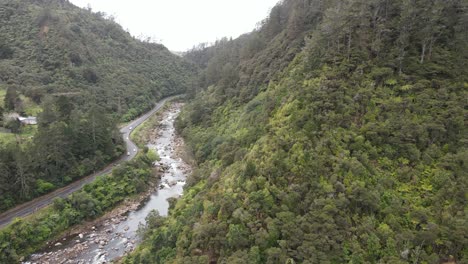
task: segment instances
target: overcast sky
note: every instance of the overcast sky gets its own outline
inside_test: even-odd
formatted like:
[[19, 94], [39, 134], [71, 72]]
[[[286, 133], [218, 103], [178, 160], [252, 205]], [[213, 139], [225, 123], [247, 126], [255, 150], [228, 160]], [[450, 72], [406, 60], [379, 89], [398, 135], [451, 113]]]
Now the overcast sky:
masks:
[[200, 43], [207, 42], [212, 42], [225, 36], [234, 38], [253, 30], [258, 22], [266, 18], [270, 9], [280, 0], [131, 0], [69, 0], [80, 8], [90, 6], [94, 12], [100, 11], [115, 17], [118, 23], [136, 37], [141, 36], [151, 37], [164, 45], [173, 51], [184, 51]]

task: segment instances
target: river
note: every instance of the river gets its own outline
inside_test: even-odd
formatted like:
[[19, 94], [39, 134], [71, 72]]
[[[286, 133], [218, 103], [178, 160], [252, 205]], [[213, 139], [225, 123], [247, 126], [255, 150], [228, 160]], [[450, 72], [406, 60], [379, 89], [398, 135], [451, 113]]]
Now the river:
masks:
[[180, 151], [183, 147], [183, 142], [181, 138], [176, 136], [174, 122], [181, 109], [182, 103], [173, 103], [169, 109], [163, 113], [159, 126], [154, 131], [156, 136], [146, 145], [151, 149], [156, 149], [161, 159], [156, 165], [160, 168], [161, 178], [158, 188], [137, 207], [122, 215], [118, 214], [109, 216], [104, 216], [101, 221], [97, 221], [90, 229], [67, 236], [53, 243], [42, 252], [31, 255], [27, 263], [68, 263], [72, 264], [99, 263], [107, 263], [123, 256], [134, 249], [140, 241], [137, 231], [140, 224], [144, 224], [146, 216], [153, 210], [157, 210], [160, 215], [167, 216], [169, 205], [167, 198], [178, 197], [182, 195], [186, 177], [192, 169], [180, 156]]

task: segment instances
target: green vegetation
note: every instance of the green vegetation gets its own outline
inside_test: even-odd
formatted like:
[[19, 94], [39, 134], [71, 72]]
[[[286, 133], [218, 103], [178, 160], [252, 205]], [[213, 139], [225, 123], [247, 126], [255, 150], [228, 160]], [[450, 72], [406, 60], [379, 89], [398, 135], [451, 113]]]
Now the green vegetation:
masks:
[[47, 188], [51, 190], [63, 186], [98, 169], [103, 167], [110, 161], [118, 157], [123, 153], [122, 140], [121, 136], [110, 116], [105, 114], [102, 108], [96, 105], [90, 105], [90, 108], [79, 109], [68, 97], [55, 97], [43, 103], [43, 112], [38, 116], [39, 122], [37, 129], [33, 126], [24, 126], [16, 127], [17, 133], [14, 137], [14, 141], [0, 146], [0, 211], [5, 210], [21, 202], [26, 201], [43, 194], [37, 187], [39, 182], [43, 181], [53, 184], [53, 188]]
[[189, 92], [194, 97], [178, 119], [177, 126], [192, 150], [199, 166], [187, 182], [183, 197], [173, 204], [167, 218], [151, 215], [144, 233], [144, 243], [123, 263], [439, 263], [453, 258], [457, 263], [468, 263], [467, 215], [468, 165], [468, 129], [466, 125], [468, 89], [468, 47], [466, 1], [387, 1], [383, 0], [357, 1], [285, 0], [276, 6], [260, 28], [235, 40], [221, 40], [211, 47], [202, 46], [186, 55], [200, 66], [198, 85]]
[[36, 103], [31, 99], [22, 95], [19, 97], [23, 104], [23, 111], [26, 117], [27, 116], [37, 116], [42, 112], [42, 108]]
[[[104, 166], [124, 152], [121, 137], [116, 126], [119, 122], [130, 120], [151, 108], [159, 98], [184, 92], [194, 67], [178, 56], [174, 55], [161, 45], [139, 41], [126, 32], [109, 17], [102, 13], [96, 13], [76, 7], [67, 1], [55, 0], [36, 1], [32, 0], [8, 0], [0, 2], [0, 194], [0, 212], [76, 180]], [[11, 115], [3, 120], [4, 114], [16, 113], [23, 116], [37, 116], [39, 124], [35, 128], [23, 125]], [[14, 134], [9, 134], [3, 128], [9, 129]]]
[[152, 149], [149, 149], [147, 155], [148, 159], [152, 160], [153, 161], [160, 161], [160, 157], [156, 150]]
[[155, 127], [159, 125], [159, 120], [161, 116], [162, 113], [166, 110], [167, 110], [171, 103], [172, 102], [166, 102], [166, 103], [162, 108], [161, 110], [157, 112], [136, 128], [134, 130], [131, 134], [130, 136], [132, 141], [140, 148], [144, 148], [147, 143], [150, 142], [151, 138], [151, 132], [153, 131]]
[[6, 89], [4, 89], [0, 88], [0, 107], [2, 107], [3, 109], [4, 105], [4, 100], [6, 93]]
[[16, 138], [15, 134], [10, 133], [0, 132], [0, 145], [4, 145], [9, 144], [16, 141]]
[[0, 144], [1, 146], [5, 146], [13, 144], [18, 144], [22, 145], [22, 144], [32, 142], [33, 138], [37, 131], [37, 127], [35, 126], [23, 126], [18, 133], [14, 133], [4, 132], [0, 131]]
[[132, 37], [109, 17], [102, 13], [96, 13], [76, 7], [67, 1], [51, 0], [42, 1], [26, 0], [5, 0], [0, 5], [0, 87], [10, 88], [38, 103], [47, 95], [71, 97], [83, 104], [91, 99], [122, 121], [130, 120], [151, 108], [155, 101], [165, 96], [184, 92], [187, 86], [187, 80], [193, 68], [182, 59], [168, 51], [163, 45], [142, 42]]
[[[0, 263], [17, 263], [22, 257], [32, 253], [44, 246], [45, 242], [59, 236], [62, 232], [75, 225], [85, 221], [95, 219], [121, 202], [127, 197], [133, 195], [143, 192], [148, 188], [152, 173], [151, 165], [153, 161], [150, 156], [155, 155], [147, 153], [139, 156], [135, 159], [120, 166], [114, 169], [111, 175], [102, 176], [97, 178], [94, 182], [85, 186], [82, 190], [75, 193], [64, 199], [58, 198], [55, 200], [52, 206], [42, 210], [33, 216], [25, 219], [17, 219], [7, 227], [0, 231]], [[47, 188], [47, 183], [42, 181], [40, 183], [42, 188]]]

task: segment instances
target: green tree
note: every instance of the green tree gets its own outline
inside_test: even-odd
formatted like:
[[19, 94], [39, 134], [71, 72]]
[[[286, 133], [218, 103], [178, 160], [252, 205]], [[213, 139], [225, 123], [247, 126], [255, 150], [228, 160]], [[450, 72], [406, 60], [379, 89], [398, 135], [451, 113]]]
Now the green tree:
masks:
[[0, 41], [0, 59], [11, 59], [13, 56], [14, 52], [12, 48], [8, 45], [2, 41]]
[[16, 183], [19, 187], [20, 196], [22, 199], [29, 198], [29, 197], [31, 193], [31, 187], [32, 183], [34, 180], [34, 176], [31, 171], [31, 169], [29, 165], [29, 160], [31, 159], [27, 156], [28, 154], [24, 152], [18, 152], [15, 157], [16, 173]]
[[19, 133], [21, 129], [21, 123], [18, 118], [14, 118], [10, 120], [5, 124], [5, 127], [9, 129], [14, 133]]
[[4, 99], [4, 106], [6, 111], [15, 111], [15, 107], [19, 99], [19, 96], [15, 87], [11, 86], [10, 85], [7, 89]]

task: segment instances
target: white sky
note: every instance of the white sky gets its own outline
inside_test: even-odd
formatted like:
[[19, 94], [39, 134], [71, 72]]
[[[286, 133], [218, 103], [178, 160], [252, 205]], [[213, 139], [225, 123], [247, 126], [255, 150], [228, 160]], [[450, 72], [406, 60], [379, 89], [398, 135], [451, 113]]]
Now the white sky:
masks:
[[207, 42], [211, 43], [223, 37], [231, 37], [235, 38], [254, 29], [257, 23], [266, 18], [270, 9], [280, 0], [131, 0], [69, 0], [79, 7], [85, 7], [89, 4], [94, 12], [100, 11], [115, 17], [118, 23], [136, 37], [143, 35], [151, 38], [164, 45], [173, 51], [184, 51], [200, 43]]

